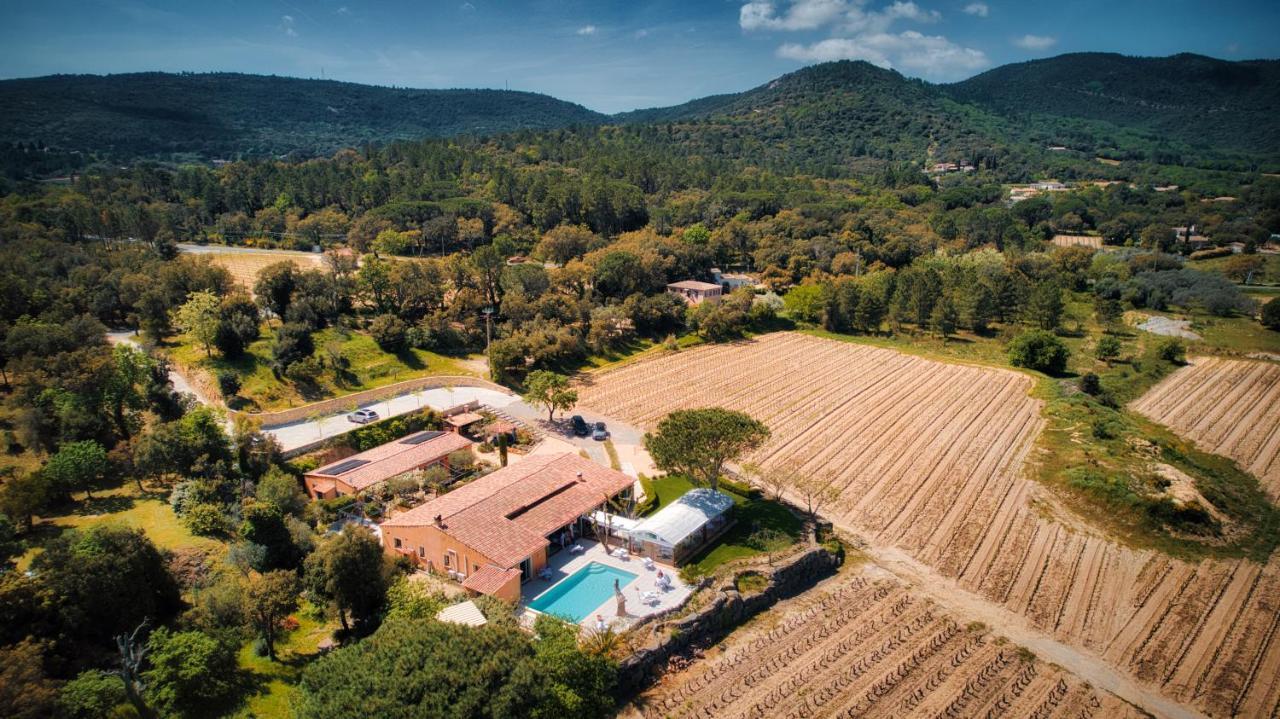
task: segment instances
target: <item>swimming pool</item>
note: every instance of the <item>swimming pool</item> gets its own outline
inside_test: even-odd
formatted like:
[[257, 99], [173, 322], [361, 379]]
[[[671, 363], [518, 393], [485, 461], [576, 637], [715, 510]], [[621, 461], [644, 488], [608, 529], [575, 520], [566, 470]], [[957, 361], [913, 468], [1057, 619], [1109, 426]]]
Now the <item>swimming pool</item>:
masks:
[[613, 596], [615, 578], [622, 588], [637, 578], [636, 574], [596, 562], [592, 562], [538, 596], [528, 603], [528, 607], [540, 612], [566, 618], [576, 623], [580, 622]]

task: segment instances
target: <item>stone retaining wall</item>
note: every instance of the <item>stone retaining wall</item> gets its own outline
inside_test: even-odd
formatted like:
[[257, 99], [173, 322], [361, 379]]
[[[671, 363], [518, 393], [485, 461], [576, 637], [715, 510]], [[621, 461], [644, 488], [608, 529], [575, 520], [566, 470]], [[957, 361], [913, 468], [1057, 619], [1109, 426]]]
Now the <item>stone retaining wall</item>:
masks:
[[[747, 568], [735, 573], [714, 595], [706, 607], [679, 619], [667, 621], [665, 615], [656, 615], [649, 622], [662, 637], [641, 648], [620, 663], [618, 688], [621, 699], [627, 701], [657, 681], [673, 657], [687, 657], [718, 642], [736, 627], [782, 600], [799, 594], [837, 571], [843, 559], [818, 545], [779, 565]], [[753, 573], [768, 576], [768, 586], [759, 593], [743, 595], [736, 590], [736, 579], [740, 576]]]
[[505, 392], [511, 391], [490, 381], [470, 376], [441, 376], [415, 378], [373, 389], [324, 400], [299, 407], [272, 412], [255, 413], [229, 412], [230, 416], [243, 415], [259, 421], [265, 429], [310, 419], [317, 416], [326, 417], [346, 411], [353, 405], [359, 406], [406, 394], [417, 390], [434, 389], [448, 386], [485, 388]]

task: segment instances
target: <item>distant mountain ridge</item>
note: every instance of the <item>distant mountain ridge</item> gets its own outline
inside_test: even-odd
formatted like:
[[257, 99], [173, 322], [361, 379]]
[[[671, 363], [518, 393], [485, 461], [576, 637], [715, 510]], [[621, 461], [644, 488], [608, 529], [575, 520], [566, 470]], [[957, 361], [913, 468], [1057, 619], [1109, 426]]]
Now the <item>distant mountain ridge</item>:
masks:
[[1131, 57], [1113, 53], [1077, 53], [1002, 66], [941, 89], [956, 100], [975, 104], [1000, 115], [1025, 122], [1045, 116], [1091, 120], [1148, 132], [1187, 143], [1277, 154], [1280, 141], [1280, 60], [1226, 61], [1194, 54], [1181, 54], [1168, 57]]
[[1174, 162], [1185, 153], [1226, 152], [1280, 162], [1280, 60], [1230, 62], [1191, 54], [1139, 59], [1110, 53], [1080, 53], [998, 67], [957, 84], [936, 85], [859, 61], [830, 62], [803, 68], [744, 92], [710, 96], [674, 106], [607, 115], [541, 94], [493, 90], [412, 90], [330, 81], [222, 73], [188, 74], [63, 75], [0, 81], [0, 142], [24, 142], [118, 159], [191, 155], [206, 158], [327, 155], [340, 148], [416, 138], [479, 135], [607, 124], [671, 126], [666, 136], [691, 152], [733, 158], [758, 158], [774, 167], [825, 173], [857, 165], [860, 158], [894, 162], [920, 162], [927, 156], [974, 159], [1016, 145], [1031, 148], [1081, 139], [1084, 152], [1111, 147], [1122, 154], [1162, 152]]
[[0, 81], [0, 140], [31, 142], [80, 151], [109, 151], [116, 155], [198, 154], [210, 158], [240, 155], [267, 156], [298, 152], [314, 155], [371, 142], [469, 134], [491, 134], [523, 129], [545, 129], [603, 122], [607, 117], [581, 106], [536, 93], [498, 90], [426, 90], [390, 88], [343, 82], [228, 73], [173, 74], [167, 73], [137, 73], [114, 75], [63, 75]]

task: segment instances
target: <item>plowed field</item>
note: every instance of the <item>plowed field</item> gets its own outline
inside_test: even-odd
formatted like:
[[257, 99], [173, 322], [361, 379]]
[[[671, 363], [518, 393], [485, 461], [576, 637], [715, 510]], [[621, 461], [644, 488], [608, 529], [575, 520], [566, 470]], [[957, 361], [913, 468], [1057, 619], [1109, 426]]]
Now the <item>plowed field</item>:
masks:
[[749, 342], [698, 348], [626, 366], [587, 379], [579, 389], [582, 406], [650, 429], [671, 410], [716, 405], [746, 411], [772, 428], [773, 437], [752, 459], [767, 466], [786, 463], [831, 475], [843, 494], [824, 513], [877, 543], [896, 546], [976, 594], [1025, 616], [1044, 635], [1084, 649], [1169, 696], [1213, 716], [1273, 716], [1280, 712], [1280, 565], [1231, 560], [1188, 562], [1119, 545], [1102, 536], [1054, 521], [1031, 503], [1043, 490], [1020, 474], [1041, 426], [1039, 403], [1028, 396], [1032, 380], [1016, 372], [941, 363], [889, 350], [782, 332]]
[[771, 612], [775, 624], [755, 623], [733, 634], [710, 659], [670, 676], [636, 702], [636, 710], [647, 719], [694, 717], [968, 717], [1119, 718], [1140, 716], [1133, 708], [1108, 693], [1096, 691], [1072, 675], [997, 641], [979, 628], [968, 629], [896, 580], [860, 576], [835, 578], [799, 598], [782, 603]]
[[1166, 378], [1131, 405], [1132, 409], [1171, 428], [1194, 442], [1204, 450], [1232, 458], [1244, 469], [1256, 476], [1271, 497], [1280, 496], [1280, 363], [1201, 357]]

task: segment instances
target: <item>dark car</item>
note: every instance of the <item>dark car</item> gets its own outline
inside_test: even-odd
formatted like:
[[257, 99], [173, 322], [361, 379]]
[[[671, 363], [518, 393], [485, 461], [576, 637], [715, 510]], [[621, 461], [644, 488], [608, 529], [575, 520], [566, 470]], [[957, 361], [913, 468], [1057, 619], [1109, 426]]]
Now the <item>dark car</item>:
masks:
[[609, 433], [604, 422], [596, 422], [594, 426], [594, 430], [592, 433], [592, 439], [599, 441], [603, 441], [609, 437]]
[[570, 420], [573, 434], [579, 437], [587, 437], [590, 433], [590, 429], [584, 418], [578, 415], [573, 415]]
[[370, 409], [360, 409], [351, 413], [347, 417], [350, 422], [360, 424], [365, 424], [379, 420], [378, 413]]

